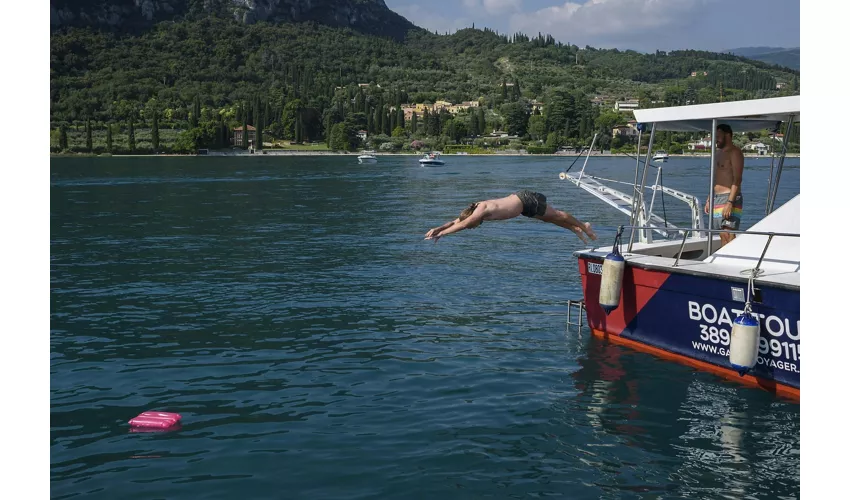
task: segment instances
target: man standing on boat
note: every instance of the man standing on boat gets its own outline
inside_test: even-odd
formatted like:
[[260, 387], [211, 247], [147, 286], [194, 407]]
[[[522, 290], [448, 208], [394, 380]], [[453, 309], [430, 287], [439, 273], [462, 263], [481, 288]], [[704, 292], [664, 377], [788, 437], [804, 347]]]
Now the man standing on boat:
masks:
[[481, 201], [472, 204], [461, 212], [458, 218], [431, 230], [425, 235], [425, 239], [434, 239], [435, 243], [442, 237], [466, 229], [472, 229], [479, 226], [483, 221], [512, 219], [521, 215], [557, 225], [570, 230], [576, 234], [582, 241], [587, 242], [586, 236], [593, 240], [598, 239], [588, 223], [584, 223], [567, 213], [548, 205], [546, 197], [542, 194], [526, 190], [521, 190], [504, 198]]
[[[731, 127], [725, 123], [717, 126], [717, 155], [715, 169], [714, 206], [711, 212], [711, 228], [738, 230], [740, 226], [743, 202], [741, 187], [744, 159], [741, 150], [733, 144], [733, 133]], [[721, 247], [729, 243], [735, 238], [734, 234], [724, 232], [720, 233]], [[708, 215], [710, 200], [706, 200], [704, 211]]]

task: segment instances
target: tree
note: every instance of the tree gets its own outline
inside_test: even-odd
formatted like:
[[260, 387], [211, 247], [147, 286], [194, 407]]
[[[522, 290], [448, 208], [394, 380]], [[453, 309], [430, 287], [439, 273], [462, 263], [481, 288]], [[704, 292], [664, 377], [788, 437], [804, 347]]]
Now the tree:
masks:
[[160, 145], [159, 130], [158, 117], [158, 113], [154, 112], [152, 118], [151, 141], [152, 147], [155, 153], [159, 150]]
[[289, 139], [295, 139], [296, 142], [299, 142], [296, 136], [297, 122], [302, 113], [302, 109], [304, 106], [302, 99], [294, 99], [286, 103], [284, 107], [282, 115], [282, 122], [284, 130], [284, 136]]
[[416, 134], [417, 132], [418, 121], [418, 117], [416, 112], [412, 112], [411, 123], [411, 128], [412, 134]]
[[333, 126], [332, 133], [331, 131], [330, 149], [337, 151], [338, 150], [346, 151], [352, 149], [351, 133], [345, 122], [340, 122]]
[[135, 151], [135, 136], [134, 123], [134, 119], [131, 117], [129, 120], [129, 128], [128, 137], [129, 149], [131, 153]]
[[263, 150], [263, 129], [261, 107], [258, 102], [257, 106], [255, 107], [256, 137], [256, 141], [255, 150]]
[[405, 130], [401, 127], [397, 127], [393, 130], [392, 135], [392, 137], [404, 137], [405, 135]]
[[325, 134], [326, 144], [330, 149], [332, 130], [333, 125], [331, 119], [331, 115], [332, 114], [328, 113], [325, 119]]
[[190, 128], [197, 128], [199, 123], [200, 113], [200, 100], [198, 95], [196, 94], [193, 100], [192, 109], [190, 114], [189, 125]]
[[528, 127], [529, 114], [524, 104], [519, 102], [514, 102], [502, 105], [501, 111], [506, 120], [509, 135], [523, 136], [526, 134]]
[[86, 150], [91, 153], [93, 149], [92, 142], [92, 137], [91, 120], [87, 119], [85, 124], [86, 134]]
[[248, 149], [249, 134], [248, 127], [248, 120], [247, 105], [243, 100], [242, 111], [243, 124], [242, 129], [242, 143], [241, 145], [243, 149]]
[[541, 115], [533, 115], [529, 117], [528, 126], [528, 132], [532, 139], [537, 140], [545, 140], [546, 136], [546, 129], [545, 118]]
[[301, 118], [300, 114], [299, 114], [296, 119], [295, 126], [295, 143], [297, 144], [301, 144], [302, 142], [302, 127]]
[[112, 129], [112, 125], [108, 123], [106, 125], [106, 148], [109, 153], [113, 153], [113, 144]]
[[68, 143], [66, 126], [63, 123], [59, 128], [59, 150], [64, 151], [68, 149]]
[[599, 114], [595, 121], [596, 130], [606, 134], [611, 135], [614, 128], [618, 126], [625, 125], [627, 122], [626, 117], [622, 114], [611, 110], [607, 110]]
[[397, 127], [399, 127], [403, 129], [405, 126], [405, 121], [404, 112], [401, 108], [400, 105], [397, 109], [397, 114], [396, 123]]
[[485, 115], [483, 107], [477, 107], [478, 113], [478, 129], [480, 132], [480, 134], [485, 134], [486, 130]]

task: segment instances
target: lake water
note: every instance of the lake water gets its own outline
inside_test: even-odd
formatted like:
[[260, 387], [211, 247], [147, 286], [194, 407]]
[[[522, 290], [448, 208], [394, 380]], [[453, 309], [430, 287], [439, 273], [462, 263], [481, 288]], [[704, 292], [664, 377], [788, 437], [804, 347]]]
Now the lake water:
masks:
[[[178, 498], [521, 498], [557, 495], [566, 498], [798, 498], [800, 479], [800, 406], [685, 367], [600, 341], [566, 328], [566, 300], [582, 297], [574, 252], [583, 246], [571, 232], [527, 218], [492, 223], [433, 242], [423, 240], [425, 231], [455, 217], [468, 203], [525, 188], [542, 191], [553, 205], [600, 226], [601, 241], [613, 240], [612, 227], [628, 219], [557, 176], [573, 158], [450, 157], [442, 168], [420, 168], [415, 157], [382, 157], [376, 165], [358, 165], [353, 157], [259, 158], [53, 158], [51, 162], [51, 494], [55, 498], [127, 499]], [[708, 187], [708, 159], [673, 159], [664, 165], [664, 184], [704, 197]], [[770, 159], [746, 159], [744, 228], [763, 215]], [[183, 414], [182, 429], [166, 433], [131, 433], [126, 421], [149, 408]], [[634, 159], [591, 158], [587, 171], [626, 182], [634, 177]], [[777, 206], [799, 191], [799, 159], [789, 159]], [[684, 204], [665, 196], [663, 208], [673, 218], [689, 221]]]

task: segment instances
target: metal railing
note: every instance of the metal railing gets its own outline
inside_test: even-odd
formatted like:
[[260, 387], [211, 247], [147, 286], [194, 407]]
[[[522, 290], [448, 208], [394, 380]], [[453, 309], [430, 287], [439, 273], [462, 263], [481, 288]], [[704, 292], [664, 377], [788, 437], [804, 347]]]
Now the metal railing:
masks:
[[[800, 233], [791, 233], [752, 231], [704, 228], [680, 228], [676, 229], [683, 232], [682, 241], [673, 267], [677, 267], [685, 246], [688, 236], [692, 232], [706, 232], [710, 241], [714, 233], [740, 234], [747, 235], [768, 236], [768, 239], [757, 264], [753, 271], [757, 274], [765, 256], [769, 246], [771, 244], [774, 237], [800, 237]], [[650, 230], [655, 229], [651, 226], [621, 226], [625, 229], [640, 230]], [[627, 252], [632, 252], [632, 242], [628, 247]]]

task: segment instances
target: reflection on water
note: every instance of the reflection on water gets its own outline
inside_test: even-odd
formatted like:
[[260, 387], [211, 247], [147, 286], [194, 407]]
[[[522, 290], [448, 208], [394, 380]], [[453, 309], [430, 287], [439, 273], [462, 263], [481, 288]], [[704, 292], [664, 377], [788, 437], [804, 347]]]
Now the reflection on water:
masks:
[[[542, 191], [551, 202], [601, 226], [623, 222], [600, 202], [556, 183], [563, 158], [451, 158], [442, 169], [421, 169], [414, 158], [382, 158], [377, 165], [358, 165], [339, 158], [224, 158], [52, 159], [51, 205], [51, 490], [55, 498], [187, 498], [280, 497], [283, 491], [296, 498], [519, 497], [551, 495], [578, 498], [796, 498], [799, 490], [799, 407], [758, 391], [565, 330], [566, 300], [580, 296], [575, 235], [534, 221], [516, 219], [432, 242], [421, 241], [426, 230], [448, 220], [471, 201], [527, 188]], [[125, 422], [148, 408], [182, 413], [182, 429], [166, 433], [132, 433]], [[684, 190], [704, 174], [700, 161], [673, 160], [666, 164], [666, 184]], [[591, 159], [601, 176], [629, 178], [632, 160]], [[783, 174], [785, 200], [800, 178], [793, 169]], [[756, 168], [749, 178], [768, 175]]]

